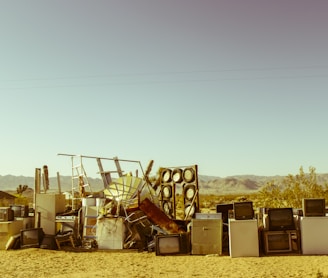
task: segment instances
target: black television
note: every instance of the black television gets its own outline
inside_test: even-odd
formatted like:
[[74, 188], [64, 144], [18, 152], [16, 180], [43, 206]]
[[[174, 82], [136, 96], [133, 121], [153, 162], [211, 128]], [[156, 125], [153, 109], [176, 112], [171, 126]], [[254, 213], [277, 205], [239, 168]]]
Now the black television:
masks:
[[234, 218], [237, 220], [242, 220], [253, 219], [254, 217], [253, 201], [245, 201], [243, 202], [234, 202], [233, 204]]
[[13, 210], [9, 207], [0, 207], [0, 222], [4, 222], [13, 221], [14, 219], [14, 214]]
[[274, 231], [295, 230], [295, 225], [293, 213], [293, 209], [291, 208], [270, 208], [268, 209], [268, 213], [269, 231]]
[[221, 213], [222, 217], [223, 227], [223, 231], [226, 232], [228, 231], [228, 221], [230, 212], [234, 211], [233, 210], [233, 204], [231, 203], [229, 204], [217, 204], [216, 207], [216, 211], [217, 213]]
[[13, 210], [14, 214], [14, 217], [28, 217], [28, 206], [24, 205], [12, 205], [9, 207]]
[[325, 199], [323, 198], [306, 198], [302, 199], [302, 204], [303, 216], [309, 217], [324, 216], [326, 215], [325, 203]]
[[20, 244], [21, 248], [39, 248], [42, 242], [44, 235], [44, 233], [42, 228], [28, 228], [30, 229], [25, 229], [20, 231]]
[[156, 235], [155, 238], [155, 246], [156, 254], [157, 256], [162, 255], [172, 255], [189, 254], [190, 252], [190, 233], [188, 232], [184, 232], [186, 233], [181, 233], [161, 235]]

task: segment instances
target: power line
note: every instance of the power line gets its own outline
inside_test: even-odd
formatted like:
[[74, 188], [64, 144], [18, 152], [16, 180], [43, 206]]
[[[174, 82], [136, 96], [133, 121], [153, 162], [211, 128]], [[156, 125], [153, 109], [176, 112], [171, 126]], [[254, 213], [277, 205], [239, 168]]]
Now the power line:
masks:
[[132, 73], [125, 73], [105, 74], [85, 75], [67, 76], [47, 78], [48, 77], [42, 78], [43, 77], [37, 78], [33, 78], [11, 79], [0, 79], [0, 81], [10, 82], [27, 81], [42, 81], [61, 80], [84, 79], [92, 79], [110, 77], [125, 77], [130, 76], [134, 77], [143, 76], [169, 75], [180, 75], [200, 73], [212, 73], [235, 72], [243, 72], [270, 71], [293, 70], [299, 70], [322, 69], [328, 69], [328, 65], [314, 65], [312, 66], [305, 66], [283, 67], [273, 67], [251, 68], [244, 68], [228, 69], [206, 70], [177, 71], [150, 72]]
[[143, 81], [117, 82], [105, 83], [83, 84], [68, 84], [58, 85], [32, 86], [10, 87], [0, 87], [0, 90], [14, 90], [37, 89], [48, 89], [59, 88], [90, 87], [94, 87], [117, 86], [122, 86], [141, 85], [164, 84], [192, 83], [212, 82], [229, 81], [236, 81], [259, 80], [270, 80], [304, 79], [328, 78], [328, 74], [326, 75], [310, 75], [288, 76], [280, 76], [272, 77], [274, 76], [260, 77], [256, 77], [234, 78], [223, 78], [207, 79], [171, 80]]

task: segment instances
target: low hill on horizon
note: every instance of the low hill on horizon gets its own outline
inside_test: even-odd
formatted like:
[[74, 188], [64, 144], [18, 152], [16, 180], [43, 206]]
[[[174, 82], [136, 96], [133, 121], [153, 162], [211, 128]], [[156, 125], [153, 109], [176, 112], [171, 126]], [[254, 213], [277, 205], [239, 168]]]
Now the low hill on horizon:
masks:
[[[277, 185], [287, 176], [278, 176], [280, 175], [272, 176], [267, 176], [245, 175], [241, 175], [229, 176], [224, 178], [218, 177], [203, 176], [199, 175], [199, 185], [201, 194], [223, 194], [246, 193], [251, 193], [255, 192], [259, 190], [269, 182], [274, 181]], [[328, 184], [328, 173], [317, 174], [317, 184], [322, 185]]]
[[[240, 175], [225, 177], [225, 178], [213, 176], [207, 176], [199, 175], [199, 186], [200, 194], [210, 194], [219, 195], [239, 193], [251, 193], [259, 190], [269, 182], [274, 181], [278, 183], [286, 176], [267, 176], [245, 175]], [[8, 175], [2, 176], [0, 174], [0, 190], [5, 191], [13, 191], [20, 185], [28, 185], [29, 188], [34, 189], [34, 183], [35, 185], [34, 177]], [[71, 191], [72, 183], [71, 176], [60, 176], [60, 184], [62, 192]], [[90, 184], [93, 192], [96, 192], [104, 189], [103, 183], [100, 178], [88, 178]], [[58, 184], [57, 177], [50, 177], [49, 179], [50, 187], [49, 185], [51, 191], [58, 191]], [[324, 185], [324, 184], [328, 183], [328, 174], [317, 174], [317, 178], [318, 184]]]

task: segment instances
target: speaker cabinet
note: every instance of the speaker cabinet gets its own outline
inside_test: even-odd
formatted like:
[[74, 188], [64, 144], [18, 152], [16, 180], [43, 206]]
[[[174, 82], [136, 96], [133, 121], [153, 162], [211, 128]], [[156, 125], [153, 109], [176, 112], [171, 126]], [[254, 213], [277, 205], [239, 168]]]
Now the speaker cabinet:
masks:
[[183, 202], [183, 216], [185, 220], [190, 219], [195, 217], [195, 214], [199, 212], [199, 200], [198, 177], [198, 171], [197, 164], [193, 166], [182, 167], [164, 168], [160, 168], [160, 201], [161, 209], [171, 218], [176, 218], [176, 197], [177, 189], [182, 190]]
[[160, 202], [161, 208], [164, 213], [171, 218], [175, 218], [176, 216], [175, 194], [175, 185], [172, 181], [172, 170], [167, 168], [162, 168], [160, 174]]
[[195, 165], [191, 167], [186, 167], [183, 171], [183, 181], [182, 186], [184, 205], [184, 218], [186, 219], [190, 219], [195, 217], [195, 214], [199, 212], [199, 198], [198, 177], [198, 169], [197, 165]]

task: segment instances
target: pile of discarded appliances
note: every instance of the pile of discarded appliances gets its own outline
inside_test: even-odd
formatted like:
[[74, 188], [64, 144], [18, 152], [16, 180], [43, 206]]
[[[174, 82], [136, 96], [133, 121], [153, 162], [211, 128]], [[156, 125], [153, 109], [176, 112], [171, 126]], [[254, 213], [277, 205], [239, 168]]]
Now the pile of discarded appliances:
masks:
[[[81, 190], [77, 199], [81, 199], [81, 205], [76, 205], [76, 200], [72, 201], [72, 208], [64, 212], [56, 213], [56, 238], [63, 237], [69, 233], [74, 237], [74, 248], [107, 250], [116, 249], [131, 249], [155, 251], [157, 237], [161, 235], [188, 235], [189, 225], [191, 220], [199, 210], [199, 194], [197, 165], [178, 167], [159, 168], [158, 176], [150, 180], [149, 175], [153, 164], [151, 160], [142, 178], [129, 174], [125, 175], [121, 174], [118, 178], [112, 179], [102, 191], [92, 194], [83, 190], [85, 181], [81, 178], [79, 186]], [[108, 181], [104, 175], [108, 172], [103, 172], [103, 180]], [[67, 240], [65, 244], [71, 244], [71, 240]], [[74, 225], [66, 225], [73, 221]], [[183, 197], [178, 200], [177, 196]]]

